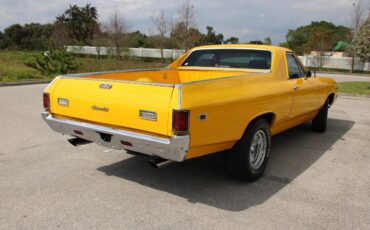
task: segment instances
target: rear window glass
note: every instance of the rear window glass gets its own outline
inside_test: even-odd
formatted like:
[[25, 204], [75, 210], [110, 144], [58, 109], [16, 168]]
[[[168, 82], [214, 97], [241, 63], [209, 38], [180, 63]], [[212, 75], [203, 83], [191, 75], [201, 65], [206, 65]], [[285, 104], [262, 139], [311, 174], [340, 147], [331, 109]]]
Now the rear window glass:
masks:
[[190, 66], [209, 67], [232, 68], [238, 68], [261, 69], [271, 69], [271, 52], [263, 50], [233, 49], [207, 49], [203, 50], [197, 50], [192, 52], [187, 58], [181, 66]]

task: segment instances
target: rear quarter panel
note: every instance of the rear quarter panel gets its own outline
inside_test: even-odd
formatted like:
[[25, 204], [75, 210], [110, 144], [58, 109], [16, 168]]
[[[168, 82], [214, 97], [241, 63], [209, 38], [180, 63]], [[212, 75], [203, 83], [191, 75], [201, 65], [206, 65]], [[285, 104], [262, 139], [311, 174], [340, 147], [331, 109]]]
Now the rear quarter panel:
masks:
[[[276, 79], [270, 73], [265, 75], [245, 77], [238, 77], [227, 79], [210, 81], [184, 85], [182, 89], [182, 101], [181, 105], [183, 109], [190, 109], [190, 149], [188, 154], [188, 158], [194, 157], [231, 148], [241, 137], [250, 121], [262, 114], [269, 113], [274, 113], [273, 125], [281, 123], [289, 118], [292, 100], [292, 93], [291, 86], [285, 82]], [[202, 121], [198, 119], [200, 114], [207, 114], [207, 119]]]

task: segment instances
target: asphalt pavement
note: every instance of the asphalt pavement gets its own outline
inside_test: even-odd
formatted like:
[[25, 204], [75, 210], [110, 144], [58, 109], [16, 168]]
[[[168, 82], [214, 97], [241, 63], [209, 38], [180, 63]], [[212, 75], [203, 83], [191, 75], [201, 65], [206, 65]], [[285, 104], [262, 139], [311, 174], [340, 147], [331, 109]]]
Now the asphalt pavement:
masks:
[[30, 85], [26, 86], [0, 87], [0, 229], [370, 229], [370, 98], [340, 97], [329, 112], [328, 131], [322, 134], [311, 132], [310, 122], [273, 137], [271, 156], [265, 175], [253, 184], [236, 180], [228, 176], [220, 163], [220, 155], [196, 159], [179, 164], [174, 164], [159, 170], [152, 168], [147, 162], [147, 158], [129, 155], [122, 151], [111, 150], [94, 144], [87, 145], [76, 148], [67, 143], [68, 137], [53, 132], [42, 120], [40, 114], [42, 110], [42, 92], [46, 85]]

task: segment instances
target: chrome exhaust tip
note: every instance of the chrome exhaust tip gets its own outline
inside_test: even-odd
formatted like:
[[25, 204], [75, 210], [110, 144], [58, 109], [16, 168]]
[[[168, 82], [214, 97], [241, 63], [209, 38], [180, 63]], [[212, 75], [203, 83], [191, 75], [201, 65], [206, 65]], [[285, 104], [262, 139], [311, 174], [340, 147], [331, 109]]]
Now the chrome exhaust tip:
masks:
[[175, 163], [174, 161], [164, 159], [162, 158], [156, 157], [152, 159], [149, 162], [150, 165], [155, 168], [159, 169], [169, 165]]

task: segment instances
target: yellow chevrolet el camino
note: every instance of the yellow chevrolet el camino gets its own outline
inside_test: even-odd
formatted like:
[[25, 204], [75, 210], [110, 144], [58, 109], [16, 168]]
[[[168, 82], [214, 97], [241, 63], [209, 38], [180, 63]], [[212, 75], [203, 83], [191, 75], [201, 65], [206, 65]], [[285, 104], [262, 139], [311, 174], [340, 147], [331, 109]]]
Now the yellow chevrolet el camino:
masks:
[[119, 71], [64, 75], [55, 78], [51, 84], [45, 89], [43, 97], [44, 107], [43, 118], [53, 130], [75, 137], [69, 140], [75, 146], [92, 142], [114, 149], [122, 149], [153, 156], [153, 163], [159, 167], [173, 161], [179, 162], [217, 152], [224, 151], [224, 163], [228, 173], [235, 177], [250, 181], [254, 181], [261, 176], [268, 162], [272, 136], [312, 119], [312, 130], [324, 133], [326, 128], [328, 109], [334, 102], [337, 94], [337, 83], [330, 78], [313, 77], [310, 72], [306, 72], [298, 58], [291, 50], [279, 47], [258, 45], [215, 45], [199, 47], [190, 50], [167, 67], [162, 69]]

